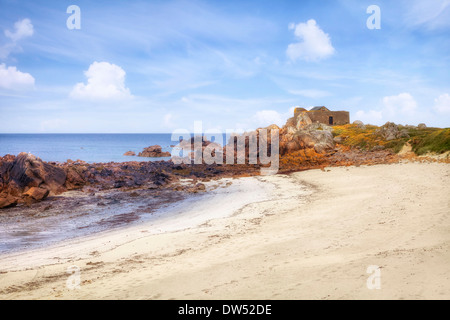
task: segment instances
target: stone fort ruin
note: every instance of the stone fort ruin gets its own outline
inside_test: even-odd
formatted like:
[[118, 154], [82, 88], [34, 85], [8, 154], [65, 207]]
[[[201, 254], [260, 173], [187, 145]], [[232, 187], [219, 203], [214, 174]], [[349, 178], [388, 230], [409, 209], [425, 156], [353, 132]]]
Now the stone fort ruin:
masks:
[[313, 123], [319, 122], [320, 123], [331, 126], [336, 125], [344, 125], [350, 123], [350, 117], [348, 111], [331, 111], [324, 106], [317, 106], [319, 107], [314, 107], [309, 111], [304, 108], [295, 108], [294, 113], [294, 117], [296, 117], [302, 113], [306, 113]]

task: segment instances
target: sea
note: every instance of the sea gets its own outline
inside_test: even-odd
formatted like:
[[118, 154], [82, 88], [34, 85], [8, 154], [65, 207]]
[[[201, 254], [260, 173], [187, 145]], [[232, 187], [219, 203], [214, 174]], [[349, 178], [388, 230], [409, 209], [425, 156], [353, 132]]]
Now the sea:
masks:
[[[104, 162], [122, 162], [136, 160], [136, 158], [122, 155], [128, 151], [133, 151], [137, 154], [147, 147], [154, 145], [160, 145], [163, 151], [171, 152], [172, 148], [170, 146], [179, 143], [171, 140], [172, 135], [168, 133], [161, 133], [159, 134], [0, 134], [0, 157], [8, 154], [17, 155], [21, 152], [28, 152], [40, 158], [44, 161], [64, 162], [69, 159], [74, 160], [82, 160], [89, 163]], [[164, 158], [137, 158], [141, 161], [164, 160], [170, 159], [170, 157]]]
[[[172, 134], [168, 133], [134, 134], [0, 134], [0, 157], [7, 154], [16, 155], [22, 152], [30, 153], [40, 158], [44, 161], [57, 162], [65, 162], [69, 159], [74, 161], [81, 160], [91, 163], [106, 162], [149, 161], [169, 160], [171, 157], [147, 158], [138, 158], [122, 155], [128, 151], [133, 151], [137, 154], [147, 147], [154, 145], [160, 145], [163, 152], [172, 152], [172, 146], [179, 142], [179, 137], [172, 141]], [[222, 141], [215, 141], [222, 145], [230, 136], [222, 133]], [[220, 137], [220, 133], [215, 136]], [[215, 140], [212, 136], [211, 141]]]

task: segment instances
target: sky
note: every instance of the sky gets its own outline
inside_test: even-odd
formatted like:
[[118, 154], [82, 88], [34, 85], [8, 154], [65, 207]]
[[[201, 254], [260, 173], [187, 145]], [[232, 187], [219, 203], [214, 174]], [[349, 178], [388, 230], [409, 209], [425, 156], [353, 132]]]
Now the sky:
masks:
[[202, 129], [219, 132], [227, 130], [248, 130], [273, 124], [283, 125], [293, 114], [294, 107], [326, 106], [332, 110], [348, 110], [351, 119], [377, 125], [390, 121], [403, 124], [450, 127], [450, 0], [407, 0], [385, 1], [346, 0], [296, 1], [241, 0], [213, 1], [120, 1], [50, 1], [0, 0], [0, 133], [170, 133], [177, 129], [193, 130], [195, 121], [202, 121]]

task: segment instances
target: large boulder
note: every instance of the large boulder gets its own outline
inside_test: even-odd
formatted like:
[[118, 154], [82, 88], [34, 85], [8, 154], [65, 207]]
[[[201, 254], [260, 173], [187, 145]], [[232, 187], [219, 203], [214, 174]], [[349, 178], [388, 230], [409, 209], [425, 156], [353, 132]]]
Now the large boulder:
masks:
[[327, 151], [327, 150], [334, 149], [335, 145], [335, 143], [333, 139], [333, 136], [331, 132], [326, 130], [315, 130], [310, 132], [311, 135], [314, 139], [314, 148], [317, 153], [323, 153]]
[[381, 135], [384, 139], [388, 141], [400, 138], [401, 134], [399, 128], [396, 124], [391, 122], [388, 122], [375, 131], [375, 134]]
[[61, 168], [44, 162], [39, 158], [28, 153], [21, 153], [11, 161], [3, 161], [0, 170], [0, 176], [2, 177], [3, 187], [9, 189], [9, 193], [15, 196], [21, 195], [25, 190], [26, 188], [37, 187], [43, 188], [49, 190], [50, 193], [55, 194], [65, 191], [64, 184], [66, 180], [66, 172]]
[[21, 153], [17, 156], [7, 155], [0, 158], [0, 208], [5, 208], [13, 206], [24, 201], [28, 203], [31, 201], [39, 201], [44, 199], [50, 194], [57, 194], [66, 191], [65, 184], [67, 175], [64, 169], [52, 164], [44, 162], [39, 158], [33, 155], [26, 153]]
[[313, 123], [306, 113], [301, 113], [295, 117], [288, 120], [285, 125], [280, 131], [280, 154], [283, 155], [295, 152], [304, 149], [310, 149], [314, 148], [315, 152], [319, 153], [323, 153], [335, 148], [335, 143], [333, 139], [332, 131], [331, 127], [321, 123]]
[[416, 128], [421, 129], [426, 129], [427, 127], [425, 123], [421, 123], [417, 125], [419, 126]]
[[366, 127], [363, 122], [359, 120], [355, 120], [353, 123], [353, 125], [355, 125], [360, 129], [366, 129]]
[[312, 124], [313, 123], [309, 116], [306, 113], [302, 112], [304, 113], [300, 113], [295, 117], [294, 118], [294, 124], [296, 129], [299, 130], [304, 128]]

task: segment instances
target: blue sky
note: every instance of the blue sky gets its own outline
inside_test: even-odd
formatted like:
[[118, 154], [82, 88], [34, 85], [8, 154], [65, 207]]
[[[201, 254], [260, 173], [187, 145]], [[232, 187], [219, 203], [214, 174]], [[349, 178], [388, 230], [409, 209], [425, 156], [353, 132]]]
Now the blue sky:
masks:
[[[405, 124], [425, 123], [430, 126], [450, 127], [450, 0], [416, 1], [374, 1], [352, 0], [330, 1], [78, 1], [0, 1], [0, 133], [34, 132], [113, 133], [135, 133], [170, 132], [179, 128], [193, 129], [194, 121], [203, 121], [204, 130], [250, 129], [275, 123], [281, 125], [292, 115], [294, 106], [310, 107], [322, 104], [334, 110], [350, 110], [351, 119], [379, 125], [389, 121]], [[378, 5], [381, 13], [381, 29], [369, 29], [365, 23], [371, 15], [365, 12], [370, 5]], [[66, 11], [71, 4], [80, 7], [81, 29], [68, 29], [66, 23], [70, 15]]]

